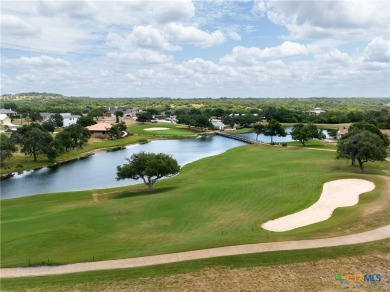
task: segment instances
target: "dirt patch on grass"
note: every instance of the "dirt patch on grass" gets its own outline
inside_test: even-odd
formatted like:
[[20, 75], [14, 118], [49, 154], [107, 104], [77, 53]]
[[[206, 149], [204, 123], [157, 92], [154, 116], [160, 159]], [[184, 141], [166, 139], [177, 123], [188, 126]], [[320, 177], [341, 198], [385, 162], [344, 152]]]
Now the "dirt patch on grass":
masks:
[[[281, 265], [262, 267], [236, 268], [211, 268], [203, 269], [197, 272], [160, 277], [153, 277], [134, 280], [113, 281], [96, 285], [90, 284], [75, 285], [71, 287], [55, 288], [59, 291], [182, 291], [305, 291], [390, 291], [390, 272], [389, 268], [390, 260], [390, 255], [373, 255], [350, 258], [346, 258]], [[337, 272], [343, 275], [352, 274], [381, 274], [381, 282], [361, 282], [341, 284], [336, 278]], [[28, 291], [51, 291], [52, 287], [47, 287], [48, 290], [34, 289]]]

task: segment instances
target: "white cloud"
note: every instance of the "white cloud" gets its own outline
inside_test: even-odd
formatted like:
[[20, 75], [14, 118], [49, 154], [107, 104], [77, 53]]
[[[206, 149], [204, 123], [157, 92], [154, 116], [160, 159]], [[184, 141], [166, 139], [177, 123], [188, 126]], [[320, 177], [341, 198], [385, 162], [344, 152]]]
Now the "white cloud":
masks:
[[390, 61], [390, 41], [382, 38], [376, 38], [370, 42], [364, 50], [364, 58], [366, 61], [375, 62], [380, 62], [389, 63]]
[[232, 53], [221, 58], [221, 63], [241, 63], [247, 65], [252, 65], [259, 64], [262, 59], [281, 58], [303, 55], [309, 54], [306, 46], [294, 42], [286, 41], [279, 46], [261, 49], [256, 47], [250, 47], [250, 48], [239, 46], [233, 48]]
[[150, 50], [140, 49], [139, 49], [129, 52], [112, 52], [107, 54], [107, 57], [112, 59], [116, 59], [121, 61], [125, 61], [133, 63], [164, 63], [169, 61], [173, 58], [171, 55], [167, 55], [163, 54]]
[[228, 34], [231, 39], [235, 41], [240, 41], [241, 39], [241, 37], [237, 32], [233, 31], [229, 31]]
[[290, 37], [296, 39], [302, 39], [331, 38], [344, 40], [368, 38], [369, 40], [374, 35], [386, 33], [390, 20], [390, 14], [389, 3], [386, 1], [374, 1], [362, 0], [350, 1], [346, 0], [336, 1], [277, 1], [270, 0], [268, 4], [267, 17], [275, 23], [286, 26], [290, 33]]
[[333, 48], [327, 53], [319, 55], [318, 58], [325, 63], [334, 64], [348, 64], [352, 62], [352, 58], [347, 54], [342, 52], [337, 49]]
[[54, 58], [49, 56], [43, 55], [42, 55], [38, 57], [27, 57], [23, 56], [19, 58], [15, 59], [9, 59], [5, 61], [5, 65], [9, 65], [27, 67], [35, 67], [39, 66], [43, 67], [64, 66], [68, 66], [72, 65], [68, 62], [60, 58]]
[[161, 30], [156, 29], [151, 25], [146, 26], [135, 26], [130, 34], [124, 37], [116, 33], [109, 33], [107, 37], [107, 42], [110, 46], [120, 48], [121, 50], [128, 51], [134, 48], [141, 48], [157, 50], [161, 50], [176, 51], [182, 49], [178, 46], [176, 46], [169, 43], [164, 35]]
[[5, 14], [1, 14], [1, 30], [2, 38], [6, 36], [11, 36], [16, 38], [20, 38], [28, 36], [35, 35], [39, 33], [39, 29], [36, 28], [32, 25], [18, 16]]
[[180, 42], [191, 44], [203, 48], [210, 47], [221, 44], [225, 42], [225, 37], [223, 33], [219, 30], [209, 33], [192, 26], [185, 26], [179, 23], [170, 23], [165, 29], [166, 34], [172, 39], [174, 39]]

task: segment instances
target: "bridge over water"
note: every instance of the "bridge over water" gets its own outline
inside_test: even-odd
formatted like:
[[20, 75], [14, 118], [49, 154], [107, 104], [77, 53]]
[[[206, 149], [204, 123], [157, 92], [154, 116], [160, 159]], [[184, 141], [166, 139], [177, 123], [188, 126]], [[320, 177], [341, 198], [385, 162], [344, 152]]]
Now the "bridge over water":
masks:
[[240, 136], [241, 135], [232, 134], [220, 131], [215, 131], [215, 134], [218, 135], [232, 139], [233, 139], [244, 142], [250, 144], [256, 144], [265, 143], [261, 141], [255, 141], [257, 140], [246, 137]]

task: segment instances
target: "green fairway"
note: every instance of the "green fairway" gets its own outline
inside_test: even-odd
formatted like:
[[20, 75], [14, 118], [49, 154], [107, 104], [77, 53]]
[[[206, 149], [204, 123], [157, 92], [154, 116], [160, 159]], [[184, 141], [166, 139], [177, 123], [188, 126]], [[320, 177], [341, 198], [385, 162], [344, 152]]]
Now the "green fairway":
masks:
[[[157, 182], [154, 193], [148, 193], [144, 185], [101, 190], [34, 196], [24, 198], [3, 200], [1, 218], [1, 237], [2, 267], [25, 266], [44, 263], [57, 264], [132, 257], [247, 243], [326, 237], [356, 232], [388, 224], [386, 190], [390, 189], [385, 175], [389, 170], [389, 162], [368, 163], [366, 167], [366, 173], [362, 176], [348, 161], [336, 160], [334, 152], [289, 147], [285, 148], [255, 145], [233, 148], [224, 154], [203, 159], [185, 166], [177, 177]], [[337, 209], [330, 220], [284, 233], [267, 232], [260, 227], [263, 222], [306, 208], [318, 200], [324, 182], [343, 178], [362, 178], [374, 181], [377, 189], [361, 196], [358, 206]]]
[[[140, 135], [155, 136], [160, 136], [179, 137], [191, 137], [196, 136], [196, 132], [193, 131], [182, 125], [173, 124], [167, 123], [155, 123], [151, 124], [150, 123], [146, 124], [135, 124], [128, 127], [128, 131], [132, 133]], [[164, 130], [153, 130], [153, 128], [168, 128]]]

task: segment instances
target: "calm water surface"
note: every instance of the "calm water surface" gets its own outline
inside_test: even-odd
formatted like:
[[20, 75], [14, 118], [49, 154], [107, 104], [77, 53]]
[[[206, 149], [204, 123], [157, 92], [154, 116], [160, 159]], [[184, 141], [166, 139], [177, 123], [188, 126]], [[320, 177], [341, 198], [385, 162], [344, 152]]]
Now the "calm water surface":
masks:
[[222, 153], [231, 148], [243, 145], [246, 145], [242, 142], [218, 136], [211, 136], [209, 137], [200, 137], [193, 139], [153, 141], [146, 144], [140, 144], [128, 146], [125, 149], [113, 152], [104, 152], [98, 153], [86, 159], [76, 161], [54, 168], [48, 168], [46, 167], [36, 171], [29, 171], [15, 176], [9, 179], [1, 181], [1, 198], [6, 198], [21, 197], [36, 194], [62, 192], [70, 191], [114, 187], [135, 184], [143, 181], [128, 180], [116, 181], [116, 167], [125, 163], [125, 159], [136, 153], [143, 151], [147, 152], [158, 153], [162, 152], [171, 155], [182, 165], [206, 157]]

